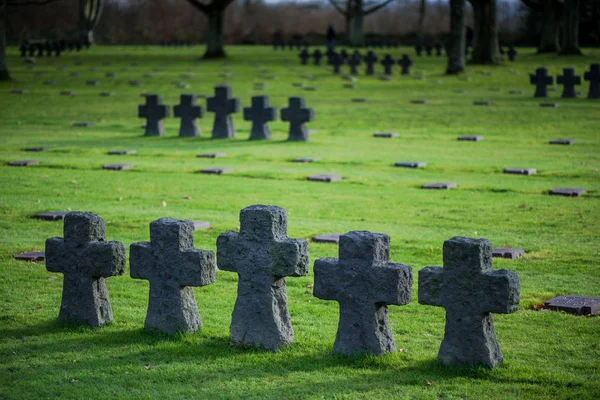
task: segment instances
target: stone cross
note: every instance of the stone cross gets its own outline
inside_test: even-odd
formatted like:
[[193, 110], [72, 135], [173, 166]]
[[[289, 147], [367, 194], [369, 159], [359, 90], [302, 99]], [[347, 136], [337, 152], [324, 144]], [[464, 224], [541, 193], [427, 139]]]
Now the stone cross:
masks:
[[341, 57], [345, 62], [348, 58], [348, 54], [346, 50], [344, 49], [342, 49], [339, 54], [340, 54]]
[[238, 273], [238, 294], [233, 313], [230, 329], [230, 338], [232, 343], [260, 347], [270, 350], [276, 350], [282, 346], [293, 342], [294, 335], [287, 306], [286, 276], [305, 276], [308, 271], [308, 245], [306, 240], [287, 238], [287, 215], [284, 209], [276, 206], [255, 205], [244, 208], [240, 213], [240, 233], [231, 231], [220, 234], [217, 240], [217, 262], [219, 269]]
[[334, 50], [330, 47], [327, 50], [326, 54], [325, 52], [327, 59], [327, 65], [333, 65], [333, 55], [336, 54]]
[[238, 98], [232, 98], [232, 90], [230, 86], [226, 85], [222, 85], [215, 88], [215, 96], [207, 99], [207, 110], [215, 113], [212, 135], [212, 139], [223, 138], [233, 138], [235, 135], [235, 130], [232, 118], [230, 114], [240, 112], [240, 102]]
[[64, 279], [61, 305], [58, 320], [86, 323], [91, 326], [101, 326], [113, 320], [112, 310], [106, 286], [105, 278], [123, 274], [126, 260], [126, 250], [122, 243], [114, 241], [105, 241], [105, 224], [102, 218], [89, 212], [73, 212], [66, 214], [64, 220], [64, 237], [55, 237], [47, 239], [45, 247], [46, 261], [46, 269], [51, 272], [64, 273]]
[[314, 121], [314, 110], [311, 108], [306, 108], [304, 98], [298, 97], [290, 97], [288, 100], [288, 108], [281, 109], [281, 120], [283, 121], [290, 122], [289, 134], [288, 135], [288, 140], [301, 141], [308, 141], [308, 131], [305, 125], [306, 122]]
[[535, 74], [530, 74], [530, 83], [536, 85], [536, 89], [534, 97], [548, 97], [547, 85], [553, 85], [553, 80], [552, 76], [548, 76], [547, 73], [548, 72], [546, 68], [537, 68]]
[[301, 62], [302, 65], [307, 65], [308, 63], [308, 59], [310, 56], [306, 48], [302, 50], [299, 55]]
[[348, 355], [363, 353], [378, 355], [389, 352], [394, 352], [396, 348], [388, 321], [388, 304], [403, 305], [410, 303], [412, 286], [412, 267], [405, 265], [389, 262], [390, 240], [389, 235], [360, 231], [353, 231], [341, 236], [339, 240], [339, 259], [331, 258], [317, 259], [314, 264], [314, 296], [326, 300], [333, 300], [339, 302], [340, 316], [333, 352]]
[[373, 75], [374, 73], [374, 67], [375, 63], [378, 59], [378, 58], [373, 51], [369, 51], [364, 59], [364, 60], [367, 65], [366, 71], [366, 75]]
[[506, 54], [508, 55], [509, 61], [514, 62], [515, 60], [516, 55], [518, 55], [517, 51], [514, 48], [514, 46], [510, 46], [509, 49]]
[[313, 54], [312, 56], [314, 60], [314, 65], [316, 66], [320, 66], [321, 64], [322, 53], [321, 52], [319, 49], [316, 49]]
[[563, 91], [561, 97], [564, 98], [576, 98], [577, 96], [575, 89], [575, 85], [581, 85], [581, 77], [575, 75], [575, 68], [563, 68], [563, 75], [557, 75], [557, 83], [563, 85]]
[[391, 56], [390, 54], [386, 54], [384, 58], [381, 62], [381, 63], [384, 67], [384, 74], [386, 75], [390, 75], [393, 73], [392, 70], [393, 67], [396, 62], [395, 61]]
[[155, 94], [146, 94], [142, 96], [146, 97], [146, 104], [138, 106], [138, 116], [146, 119], [145, 136], [163, 136], [164, 132], [164, 128], [163, 119], [170, 116], [170, 110], [169, 106], [163, 104], [162, 96]]
[[446, 308], [446, 318], [445, 335], [438, 354], [438, 359], [442, 364], [463, 366], [480, 364], [492, 368], [503, 362], [503, 357], [495, 332], [492, 313], [513, 313], [518, 309], [520, 294], [519, 276], [510, 270], [494, 270], [492, 266], [492, 247], [488, 239], [473, 239], [462, 237], [455, 237], [444, 242], [443, 253], [444, 267], [426, 267], [419, 271], [419, 304], [438, 306]]
[[334, 74], [340, 74], [341, 68], [341, 67], [345, 62], [343, 58], [342, 58], [340, 54], [334, 51], [331, 57], [331, 62], [333, 66], [333, 70]]
[[600, 64], [591, 64], [590, 71], [584, 73], [584, 80], [590, 82], [590, 85], [588, 95], [588, 99], [600, 99]]
[[150, 242], [141, 242], [130, 244], [130, 272], [131, 278], [148, 280], [150, 284], [148, 307], [144, 328], [150, 330], [154, 330], [170, 334], [181, 332], [190, 333], [200, 329], [202, 325], [194, 295], [193, 286], [204, 286], [214, 283], [216, 271], [214, 253], [210, 251], [205, 251], [194, 248], [194, 225], [192, 221], [167, 218], [161, 218], [150, 223]]
[[426, 44], [425, 49], [427, 56], [432, 56], [433, 47], [431, 45], [427, 45]]
[[443, 47], [441, 43], [440, 42], [436, 42], [435, 44], [436, 56], [442, 56], [442, 49]]
[[359, 74], [358, 73], [358, 67], [361, 63], [361, 55], [357, 56], [355, 52], [352, 56], [347, 62], [347, 63], [350, 67], [350, 74], [355, 75]]
[[422, 54], [422, 52], [423, 48], [421, 44], [419, 44], [415, 46], [416, 55], [420, 57]]
[[252, 106], [243, 109], [244, 116], [244, 120], [248, 121], [252, 121], [252, 128], [249, 140], [271, 139], [271, 134], [268, 122], [271, 121], [275, 121], [277, 117], [277, 108], [269, 106], [269, 101], [268, 96], [252, 96]]
[[181, 120], [179, 134], [180, 137], [195, 137], [200, 136], [200, 130], [195, 119], [204, 117], [204, 111], [203, 107], [196, 104], [197, 96], [190, 94], [182, 94], [180, 97], [180, 104], [174, 106], [174, 116], [182, 119]]
[[26, 44], [21, 44], [19, 48], [20, 54], [21, 52], [21, 57], [26, 57], [27, 50], [27, 46], [24, 45]]
[[408, 55], [404, 54], [400, 60], [398, 62], [401, 67], [401, 75], [409, 75], [410, 73], [410, 67], [412, 66], [413, 62]]

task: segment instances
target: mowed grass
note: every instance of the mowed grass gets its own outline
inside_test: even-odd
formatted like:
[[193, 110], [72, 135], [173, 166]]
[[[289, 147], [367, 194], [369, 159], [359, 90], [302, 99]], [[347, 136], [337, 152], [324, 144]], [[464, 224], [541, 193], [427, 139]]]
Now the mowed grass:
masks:
[[[299, 65], [296, 51], [273, 52], [269, 47], [228, 47], [228, 61], [200, 61], [201, 48], [95, 47], [82, 53], [39, 59], [31, 71], [11, 48], [9, 60], [14, 81], [0, 84], [0, 259], [0, 398], [394, 398], [451, 399], [514, 398], [591, 399], [600, 397], [600, 319], [537, 311], [532, 307], [554, 296], [572, 294], [600, 296], [599, 240], [600, 236], [600, 102], [585, 99], [588, 82], [578, 88], [584, 95], [577, 99], [560, 99], [561, 86], [549, 94], [559, 108], [540, 108], [527, 74], [544, 65], [554, 77], [565, 67], [574, 67], [581, 76], [591, 62], [600, 62], [600, 50], [585, 49], [586, 57], [537, 56], [532, 49], [519, 49], [518, 62], [496, 67], [472, 66], [462, 78], [444, 76], [445, 58], [416, 57], [412, 77], [401, 77], [397, 68], [390, 83], [360, 74], [355, 90], [342, 88], [345, 81], [323, 68]], [[262, 203], [282, 206], [288, 211], [289, 237], [307, 238], [320, 233], [340, 233], [361, 229], [391, 235], [391, 260], [413, 266], [413, 301], [405, 307], [390, 306], [390, 323], [399, 352], [381, 357], [343, 357], [331, 355], [339, 315], [337, 303], [319, 300], [312, 295], [312, 262], [319, 257], [337, 257], [337, 246], [309, 243], [311, 266], [308, 276], [288, 279], [289, 306], [295, 332], [295, 344], [276, 353], [230, 347], [228, 331], [236, 293], [237, 275], [219, 270], [216, 284], [195, 289], [204, 329], [194, 334], [169, 337], [143, 331], [149, 282], [130, 279], [129, 272], [107, 280], [115, 321], [100, 330], [56, 323], [61, 297], [62, 275], [45, 271], [44, 263], [17, 262], [11, 255], [44, 247], [45, 238], [62, 235], [62, 224], [31, 219], [36, 212], [72, 210], [91, 211], [105, 218], [108, 238], [128, 244], [149, 239], [149, 222], [162, 217], [210, 221], [214, 229], [195, 232], [196, 247], [214, 250], [219, 233], [239, 228], [239, 211], [245, 206]], [[493, 316], [506, 363], [495, 370], [443, 368], [435, 361], [444, 331], [444, 310], [417, 303], [417, 271], [425, 266], [442, 264], [442, 241], [457, 235], [488, 238], [495, 247], [509, 246], [526, 249], [526, 257], [513, 261], [493, 259], [495, 268], [508, 268], [520, 274], [522, 307], [514, 314]], [[272, 122], [273, 141], [249, 142], [250, 123], [235, 114], [236, 140], [211, 140], [212, 113], [199, 121], [202, 138], [177, 138], [179, 119], [167, 118], [165, 137], [143, 137], [137, 112], [141, 92], [162, 93], [166, 104], [177, 105], [179, 93], [211, 94], [227, 69], [233, 92], [248, 107], [252, 95], [268, 94], [272, 105], [281, 109], [289, 96], [303, 96], [316, 115], [309, 143], [287, 143], [287, 122]], [[580, 187], [588, 191], [581, 199], [549, 196], [547, 190], [558, 187]], [[305, 181], [307, 174], [334, 173], [344, 176], [344, 181], [328, 184]], [[423, 183], [456, 181], [458, 188], [450, 191], [420, 190]], [[197, 173], [202, 167], [234, 167], [230, 175], [210, 176]], [[501, 173], [504, 168], [537, 168], [537, 176], [514, 176]], [[427, 168], [416, 170], [392, 167], [395, 161], [426, 161]], [[104, 163], [133, 163], [134, 169], [118, 172], [100, 170]], [[40, 165], [22, 168], [7, 167], [8, 160], [39, 159]], [[136, 156], [107, 156], [107, 150], [137, 149]], [[576, 138], [574, 146], [550, 146], [549, 139]], [[399, 132], [398, 139], [374, 139], [371, 134], [380, 131]], [[457, 142], [457, 135], [484, 135], [483, 142]], [[289, 160], [296, 157], [322, 158], [317, 164], [294, 164]], [[227, 152], [226, 158], [199, 159], [196, 153]], [[72, 128], [72, 121], [94, 121], [94, 127]], [[42, 153], [23, 152], [29, 146], [51, 146]], [[319, 88], [315, 92], [291, 86], [297, 81]], [[474, 100], [493, 100], [493, 106], [473, 106]], [[145, 82], [141, 89], [127, 85], [133, 79]], [[255, 81], [267, 83], [264, 91], [253, 90]], [[60, 90], [75, 90], [75, 97], [59, 96]], [[178, 80], [191, 84], [191, 89], [175, 88]], [[391, 49], [396, 58], [412, 49]], [[115, 97], [99, 97], [101, 91], [115, 91]], [[26, 95], [9, 94], [18, 88], [30, 90]], [[98, 79], [100, 86], [86, 86], [85, 80]], [[412, 99], [427, 99], [427, 105], [410, 104]], [[350, 102], [359, 96], [369, 99], [367, 103]], [[53, 87], [42, 83], [53, 78], [59, 82]], [[119, 74], [116, 78], [105, 78], [107, 71]], [[523, 95], [509, 94], [509, 90], [523, 90]], [[412, 79], [419, 72], [425, 80]]]

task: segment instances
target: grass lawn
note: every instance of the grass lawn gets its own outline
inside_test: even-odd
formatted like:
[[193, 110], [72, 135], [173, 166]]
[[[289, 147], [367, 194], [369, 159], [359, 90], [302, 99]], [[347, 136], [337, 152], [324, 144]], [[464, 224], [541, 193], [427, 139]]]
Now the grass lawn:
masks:
[[[444, 57], [416, 57], [412, 77], [401, 77], [397, 66], [391, 82], [363, 76], [363, 65], [354, 90], [343, 87], [346, 82], [323, 67], [300, 66], [296, 51], [273, 52], [269, 47], [228, 47], [228, 61], [199, 61], [202, 48], [96, 47], [82, 53], [39, 59], [32, 71], [19, 59], [16, 47], [8, 52], [13, 81], [0, 86], [0, 398], [253, 398], [584, 399], [600, 398], [600, 319], [537, 311], [533, 307], [554, 296], [572, 294], [600, 296], [600, 102], [586, 99], [588, 81], [578, 88], [583, 94], [577, 99], [560, 99], [561, 86], [547, 100], [560, 103], [559, 108], [540, 108], [527, 74], [544, 65], [553, 76], [572, 66], [579, 76], [600, 58], [600, 49], [586, 49], [584, 57], [537, 56], [532, 49], [519, 49], [518, 62], [496, 67], [473, 67], [461, 78], [443, 76]], [[107, 238], [128, 244], [149, 239], [149, 222], [162, 217], [210, 221], [214, 229], [195, 232], [195, 247], [214, 250], [219, 233], [239, 228], [239, 210], [251, 204], [275, 204], [288, 210], [289, 237], [308, 239], [315, 234], [367, 230], [391, 235], [391, 260], [413, 266], [413, 301], [405, 307], [390, 306], [390, 322], [399, 352], [381, 357], [344, 357], [331, 355], [339, 315], [337, 303], [319, 300], [312, 295], [312, 263], [316, 258], [337, 256], [337, 245], [309, 243], [311, 268], [307, 277], [287, 278], [289, 303], [296, 343], [276, 353], [229, 346], [229, 326], [236, 293], [237, 275], [218, 270], [216, 284], [195, 289], [204, 329], [194, 334], [169, 337], [143, 331], [149, 282], [130, 279], [129, 272], [107, 280], [115, 321], [112, 325], [96, 329], [57, 323], [63, 275], [47, 272], [43, 263], [19, 263], [11, 255], [44, 247], [46, 237], [62, 236], [63, 223], [30, 219], [37, 212], [75, 210], [95, 212], [107, 221]], [[515, 261], [494, 259], [495, 269], [508, 268], [518, 273], [521, 281], [521, 309], [514, 314], [493, 316], [506, 363], [495, 370], [443, 368], [435, 361], [444, 331], [444, 309], [417, 303], [417, 270], [442, 263], [442, 242], [454, 236], [487, 237], [495, 247], [509, 246], [526, 249], [526, 256]], [[288, 123], [272, 122], [273, 140], [248, 142], [251, 124], [235, 114], [236, 140], [211, 140], [212, 113], [200, 120], [201, 138], [177, 138], [179, 119], [167, 118], [164, 137], [143, 137], [137, 112], [141, 92], [161, 93], [167, 105], [177, 104], [181, 93], [211, 94], [226, 66], [233, 92], [247, 108], [253, 95], [267, 94], [273, 107], [284, 107], [289, 96], [303, 96], [317, 118], [307, 126], [315, 131], [307, 143], [286, 142]], [[548, 190], [559, 187], [585, 188], [588, 192], [579, 198], [548, 196]], [[329, 184], [305, 181], [307, 174], [339, 173], [345, 180]], [[447, 191], [421, 190], [422, 183], [457, 182], [458, 188]], [[203, 167], [233, 167], [232, 174], [212, 176], [196, 173]], [[428, 167], [418, 170], [392, 167], [396, 161], [425, 161]], [[503, 168], [537, 168], [537, 175], [525, 176], [502, 174]], [[101, 170], [105, 163], [133, 163], [135, 168], [118, 172]], [[8, 161], [38, 159], [41, 164], [22, 168], [5, 166]], [[576, 138], [573, 146], [548, 145], [549, 139]], [[107, 150], [136, 149], [136, 155], [107, 156]], [[482, 142], [458, 142], [458, 135], [483, 135]], [[375, 139], [373, 132], [399, 132], [397, 139]], [[225, 158], [200, 159], [196, 153], [226, 152]], [[311, 165], [290, 163], [296, 157], [322, 158]], [[22, 151], [30, 146], [51, 146], [41, 154]], [[291, 86], [295, 81], [319, 88], [315, 92]], [[94, 121], [93, 127], [72, 127], [72, 121]], [[475, 100], [493, 100], [492, 106], [473, 106]], [[177, 89], [175, 81], [189, 82], [191, 89]], [[133, 78], [144, 82], [141, 88], [127, 85]], [[392, 49], [395, 58], [412, 49]], [[262, 79], [261, 67], [277, 79]], [[25, 95], [10, 94], [13, 89], [29, 89]], [[59, 96], [61, 90], [74, 90], [75, 96]], [[101, 91], [114, 91], [115, 97], [99, 97]], [[255, 82], [265, 82], [265, 90], [254, 90]], [[426, 105], [410, 104], [414, 99], [428, 99]], [[85, 85], [91, 78], [100, 81], [99, 87]], [[369, 99], [365, 104], [350, 101], [358, 97]], [[117, 72], [117, 78], [105, 78], [107, 72]], [[55, 79], [54, 87], [42, 82]], [[425, 79], [412, 79], [419, 72]]]

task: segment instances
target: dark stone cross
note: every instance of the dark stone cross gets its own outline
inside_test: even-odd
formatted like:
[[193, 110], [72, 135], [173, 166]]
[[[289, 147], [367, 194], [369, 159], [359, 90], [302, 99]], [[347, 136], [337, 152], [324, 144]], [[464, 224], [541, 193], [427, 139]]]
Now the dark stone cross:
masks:
[[174, 106], [174, 116], [181, 119], [179, 133], [179, 137], [195, 137], [200, 136], [200, 130], [195, 119], [204, 117], [204, 111], [203, 107], [196, 104], [197, 96], [192, 94], [182, 94], [180, 97], [180, 104]]
[[213, 251], [205, 251], [194, 248], [194, 225], [192, 221], [161, 218], [150, 223], [150, 242], [141, 242], [130, 244], [130, 278], [149, 280], [150, 289], [147, 314], [144, 325], [145, 329], [154, 330], [170, 334], [181, 332], [189, 333], [199, 330], [202, 326], [194, 293], [193, 286], [204, 286], [214, 283], [216, 274], [215, 257]]
[[271, 121], [275, 121], [277, 117], [277, 108], [269, 106], [269, 100], [268, 96], [252, 96], [252, 106], [243, 109], [244, 116], [244, 120], [248, 121], [252, 121], [252, 127], [249, 139], [252, 140], [271, 139], [271, 134], [268, 122]]
[[336, 54], [337, 54], [332, 48], [328, 48], [326, 54], [325, 52], [327, 59], [327, 65], [333, 65], [333, 55]]
[[455, 366], [482, 365], [492, 368], [503, 362], [503, 356], [495, 332], [492, 313], [512, 313], [518, 310], [520, 294], [519, 276], [510, 270], [494, 270], [492, 266], [492, 247], [488, 239], [473, 239], [462, 237], [455, 237], [444, 242], [443, 253], [444, 267], [426, 267], [419, 271], [419, 304], [438, 306], [446, 308], [446, 318], [445, 335], [438, 354], [438, 359], [442, 364]]
[[547, 75], [548, 72], [546, 68], [537, 68], [535, 74], [530, 74], [530, 83], [536, 85], [536, 90], [534, 96], [535, 98], [542, 97], [548, 97], [547, 85], [553, 85], [553, 80], [552, 76]]
[[373, 51], [369, 51], [365, 57], [364, 60], [367, 65], [366, 71], [366, 75], [373, 75], [374, 73], [374, 66], [378, 58]]
[[240, 233], [231, 231], [220, 234], [217, 240], [217, 262], [219, 269], [237, 273], [239, 277], [238, 284], [238, 294], [233, 313], [230, 328], [230, 341], [235, 344], [263, 347], [269, 350], [276, 350], [282, 346], [293, 342], [294, 334], [287, 306], [286, 276], [305, 276], [308, 271], [308, 245], [306, 240], [287, 238], [287, 215], [285, 209], [274, 206], [254, 205], [244, 208], [240, 213]]
[[344, 58], [341, 57], [341, 55], [334, 51], [331, 57], [331, 63], [333, 66], [333, 70], [334, 74], [340, 74], [341, 70], [341, 67], [345, 62]]
[[333, 300], [339, 302], [340, 316], [333, 352], [348, 355], [364, 353], [378, 355], [397, 350], [389, 327], [387, 305], [406, 305], [411, 301], [412, 279], [412, 267], [405, 265], [389, 262], [390, 240], [388, 235], [373, 233], [365, 231], [354, 231], [339, 237], [339, 259], [331, 258], [317, 259], [314, 264], [314, 296], [326, 300]]
[[399, 59], [398, 63], [401, 67], [401, 75], [409, 75], [410, 73], [410, 69], [413, 63], [413, 62], [408, 55], [404, 54], [400, 60]]
[[281, 120], [283, 121], [290, 122], [289, 134], [288, 135], [288, 140], [301, 141], [308, 141], [308, 131], [305, 125], [306, 122], [314, 121], [314, 110], [311, 108], [306, 108], [304, 98], [298, 97], [290, 97], [288, 100], [288, 108], [281, 109]]
[[392, 75], [393, 71], [392, 70], [393, 67], [396, 62], [391, 56], [390, 54], [386, 54], [384, 58], [381, 62], [381, 65], [385, 66], [384, 67], [384, 74], [387, 75]]
[[432, 56], [433, 48], [433, 46], [429, 45], [427, 45], [426, 44], [425, 49], [427, 56]]
[[350, 67], [350, 74], [353, 75], [357, 75], [358, 73], [358, 67], [361, 63], [362, 58], [359, 53], [358, 56], [355, 52], [351, 57], [347, 62], [347, 63]]
[[302, 65], [307, 65], [308, 63], [308, 59], [310, 56], [306, 48], [302, 50], [299, 55], [301, 62]]
[[510, 46], [508, 51], [506, 53], [508, 56], [510, 62], [514, 62], [515, 60], [516, 55], [518, 55], [518, 53], [515, 49], [514, 46]]
[[436, 42], [435, 47], [436, 52], [436, 56], [440, 57], [441, 55], [442, 57], [442, 49], [443, 47], [441, 43], [440, 42]]
[[600, 99], [600, 64], [591, 64], [590, 71], [584, 73], [584, 80], [590, 82], [590, 85], [588, 95], [588, 99]]
[[321, 64], [322, 53], [321, 52], [319, 49], [316, 49], [313, 53], [312, 57], [313, 57], [315, 67], [316, 66], [320, 66]]
[[575, 75], [575, 68], [563, 68], [563, 75], [557, 75], [557, 83], [563, 85], [563, 91], [561, 97], [564, 98], [576, 98], [577, 96], [575, 88], [575, 85], [581, 85], [581, 77]]
[[27, 50], [27, 46], [24, 45], [26, 44], [22, 44], [21, 46], [20, 44], [19, 50], [21, 54], [21, 57], [26, 57]]
[[146, 99], [146, 104], [138, 106], [138, 116], [146, 119], [145, 130], [144, 136], [163, 136], [164, 132], [164, 128], [163, 119], [170, 116], [170, 110], [169, 106], [163, 104], [162, 96], [155, 94], [145, 94], [143, 95]]
[[240, 112], [240, 102], [238, 98], [232, 98], [232, 90], [230, 86], [226, 85], [222, 85], [215, 88], [215, 96], [207, 99], [207, 110], [215, 113], [212, 135], [212, 139], [225, 138], [233, 138], [235, 135], [235, 130], [232, 118], [230, 114]]
[[46, 270], [64, 274], [63, 290], [60, 310], [58, 320], [81, 322], [93, 326], [101, 326], [113, 320], [112, 310], [106, 286], [105, 278], [123, 274], [126, 260], [126, 250], [122, 243], [114, 241], [105, 241], [105, 224], [102, 218], [89, 212], [70, 212], [64, 218], [64, 237], [55, 237], [45, 240]]
[[422, 54], [422, 52], [423, 48], [421, 44], [419, 44], [415, 46], [416, 55], [420, 57]]
[[341, 57], [345, 62], [348, 58], [348, 54], [346, 50], [344, 49], [342, 49], [339, 54], [340, 54]]

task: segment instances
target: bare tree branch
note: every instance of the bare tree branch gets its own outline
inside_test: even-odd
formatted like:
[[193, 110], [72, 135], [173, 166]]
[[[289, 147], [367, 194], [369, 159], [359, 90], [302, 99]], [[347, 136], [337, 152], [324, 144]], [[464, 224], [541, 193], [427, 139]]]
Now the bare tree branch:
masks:
[[199, 10], [204, 13], [208, 13], [209, 11], [209, 6], [197, 0], [186, 0], [186, 1]]
[[393, 1], [395, 0], [387, 0], [382, 3], [378, 5], [376, 5], [368, 9], [366, 9], [363, 11], [363, 15], [367, 15], [372, 13], [384, 7]]
[[335, 0], [329, 0], [329, 1], [334, 7], [337, 11], [344, 15], [347, 15], [347, 12], [342, 8], [341, 7]]
[[44, 5], [52, 3], [58, 1], [62, 1], [60, 0], [30, 0], [24, 1], [12, 0], [7, 1], [7, 5], [12, 7], [21, 6], [40, 5]]
[[205, 14], [209, 13], [211, 9], [215, 9], [222, 10], [226, 9], [234, 0], [212, 0], [208, 3], [197, 0], [186, 0], [186, 1]]

